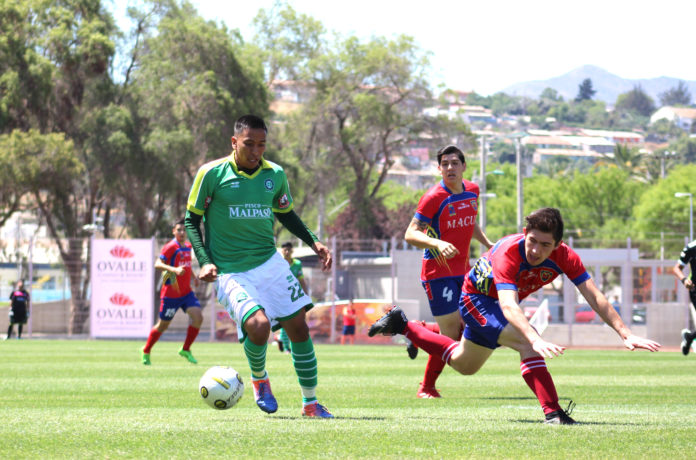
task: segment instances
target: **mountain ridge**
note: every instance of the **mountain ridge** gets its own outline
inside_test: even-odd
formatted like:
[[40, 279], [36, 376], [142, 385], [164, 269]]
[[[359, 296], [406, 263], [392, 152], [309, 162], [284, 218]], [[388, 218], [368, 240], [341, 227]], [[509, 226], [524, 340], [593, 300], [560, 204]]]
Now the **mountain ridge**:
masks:
[[638, 85], [653, 99], [656, 105], [660, 106], [659, 94], [677, 86], [680, 81], [684, 81], [690, 92], [693, 100], [696, 95], [696, 81], [663, 76], [645, 79], [625, 79], [597, 66], [591, 65], [585, 65], [574, 69], [562, 75], [544, 80], [535, 80], [516, 83], [505, 88], [501, 91], [509, 95], [520, 96], [525, 96], [537, 99], [544, 90], [549, 87], [554, 89], [566, 100], [572, 100], [577, 96], [580, 83], [586, 78], [590, 78], [596, 93], [593, 99], [603, 101], [609, 105], [614, 105], [618, 96], [631, 90]]

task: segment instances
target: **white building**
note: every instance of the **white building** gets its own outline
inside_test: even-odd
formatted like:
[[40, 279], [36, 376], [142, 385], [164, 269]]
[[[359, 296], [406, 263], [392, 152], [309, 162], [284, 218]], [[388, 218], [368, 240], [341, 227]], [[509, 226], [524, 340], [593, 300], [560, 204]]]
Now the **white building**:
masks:
[[686, 108], [665, 106], [659, 109], [651, 116], [650, 123], [652, 124], [662, 119], [665, 119], [672, 122], [680, 128], [688, 132], [690, 132], [696, 121], [696, 108]]

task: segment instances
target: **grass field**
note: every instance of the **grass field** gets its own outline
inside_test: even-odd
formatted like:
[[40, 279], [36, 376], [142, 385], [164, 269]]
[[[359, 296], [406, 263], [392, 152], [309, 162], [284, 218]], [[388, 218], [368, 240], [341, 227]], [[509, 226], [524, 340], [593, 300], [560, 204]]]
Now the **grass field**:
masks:
[[[29, 458], [197, 458], [385, 458], [402, 459], [457, 458], [628, 458], [665, 459], [692, 458], [696, 449], [696, 357], [673, 352], [645, 352], [568, 350], [565, 356], [548, 361], [561, 398], [572, 398], [578, 404], [572, 416], [581, 423], [574, 426], [549, 426], [542, 424], [542, 410], [519, 374], [518, 355], [507, 349], [498, 350], [477, 375], [464, 377], [447, 368], [437, 383], [444, 397], [439, 400], [418, 400], [414, 395], [426, 361], [423, 352], [412, 362], [402, 346], [359, 346], [317, 345], [320, 368], [319, 400], [337, 416], [334, 420], [302, 419], [299, 389], [289, 357], [269, 346], [268, 367], [280, 409], [270, 416], [257, 409], [250, 386], [248, 369], [240, 344], [218, 343], [196, 343], [192, 349], [200, 364], [190, 365], [176, 353], [181, 343], [161, 341], [153, 350], [151, 367], [139, 364], [140, 341], [11, 340], [0, 343], [2, 360], [0, 380], [0, 459]], [[197, 392], [198, 379], [209, 366], [227, 364], [239, 370], [247, 386], [240, 404], [228, 411], [215, 411], [204, 404]]]

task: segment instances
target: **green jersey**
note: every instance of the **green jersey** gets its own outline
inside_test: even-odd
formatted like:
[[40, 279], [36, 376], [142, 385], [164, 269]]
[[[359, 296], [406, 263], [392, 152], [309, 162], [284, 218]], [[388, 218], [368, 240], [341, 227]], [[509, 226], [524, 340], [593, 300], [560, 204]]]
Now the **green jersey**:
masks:
[[197, 173], [188, 198], [187, 208], [189, 212], [203, 216], [205, 249], [220, 274], [244, 272], [252, 269], [266, 262], [276, 251], [273, 231], [274, 213], [283, 213], [291, 211], [293, 206], [286, 175], [279, 165], [263, 160], [259, 169], [250, 175], [238, 170], [234, 160], [234, 155], [204, 164]]
[[301, 261], [293, 258], [292, 262], [289, 267], [292, 274], [299, 280], [303, 278], [302, 265]]

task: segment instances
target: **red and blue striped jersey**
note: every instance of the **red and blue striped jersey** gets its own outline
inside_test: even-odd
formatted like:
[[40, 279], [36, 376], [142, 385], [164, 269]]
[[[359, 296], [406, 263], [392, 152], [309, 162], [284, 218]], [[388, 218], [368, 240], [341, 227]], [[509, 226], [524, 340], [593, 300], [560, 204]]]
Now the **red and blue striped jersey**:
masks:
[[543, 286], [552, 282], [555, 278], [564, 273], [577, 286], [591, 278], [577, 253], [564, 243], [560, 244], [545, 261], [534, 267], [526, 261], [524, 234], [515, 234], [502, 238], [488, 251], [478, 259], [465, 278], [463, 291], [472, 294], [483, 294], [497, 299], [499, 290], [516, 290], [520, 301]]
[[184, 245], [180, 245], [176, 239], [171, 239], [162, 249], [159, 257], [164, 263], [173, 267], [184, 266], [186, 271], [180, 276], [175, 276], [172, 273], [166, 272], [169, 276], [164, 276], [160, 297], [163, 298], [176, 298], [185, 296], [191, 292], [191, 279], [192, 271], [191, 266], [192, 254], [192, 247], [190, 242], [186, 241]]
[[465, 275], [469, 267], [469, 248], [476, 222], [478, 207], [479, 188], [477, 184], [463, 179], [463, 192], [456, 194], [449, 190], [443, 181], [429, 189], [421, 198], [414, 217], [427, 225], [427, 235], [451, 243], [459, 250], [459, 254], [451, 259], [445, 259], [437, 250], [425, 249], [423, 257], [421, 276], [423, 281], [446, 277]]

